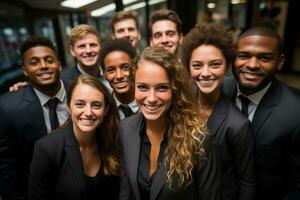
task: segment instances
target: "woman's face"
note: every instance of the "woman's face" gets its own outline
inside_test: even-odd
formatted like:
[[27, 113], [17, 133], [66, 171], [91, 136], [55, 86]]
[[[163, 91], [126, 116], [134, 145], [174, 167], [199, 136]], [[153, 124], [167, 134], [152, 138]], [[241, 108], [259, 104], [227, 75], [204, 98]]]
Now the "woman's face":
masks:
[[226, 69], [226, 61], [224, 56], [220, 49], [212, 45], [201, 45], [193, 50], [190, 61], [190, 73], [192, 78], [197, 85], [202, 95], [203, 94], [210, 95], [215, 93], [219, 93], [221, 85], [223, 81]]
[[70, 105], [68, 105], [68, 108], [73, 125], [73, 127], [75, 134], [88, 133], [94, 133], [96, 129], [101, 123], [106, 113], [105, 101], [104, 96], [99, 90], [86, 84], [80, 84], [75, 87], [73, 93], [71, 97]]
[[135, 75], [135, 95], [136, 101], [138, 105], [146, 120], [158, 120], [163, 119], [171, 104], [172, 100], [172, 95], [171, 84], [167, 74], [164, 68], [154, 63], [149, 61], [141, 60], [138, 64], [138, 68]]

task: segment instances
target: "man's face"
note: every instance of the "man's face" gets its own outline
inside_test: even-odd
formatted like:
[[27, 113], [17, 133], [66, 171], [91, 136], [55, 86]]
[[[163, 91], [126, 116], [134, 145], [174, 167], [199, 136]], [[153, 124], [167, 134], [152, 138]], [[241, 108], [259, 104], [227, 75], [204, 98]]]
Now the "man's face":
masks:
[[113, 39], [128, 39], [134, 48], [135, 47], [136, 47], [138, 43], [141, 38], [140, 32], [138, 30], [135, 21], [132, 19], [125, 19], [114, 24], [114, 28]]
[[176, 25], [175, 23], [169, 20], [162, 20], [155, 22], [152, 26], [152, 33], [150, 41], [150, 46], [153, 47], [162, 47], [166, 49], [170, 52], [173, 53], [177, 53], [178, 49], [178, 48], [182, 42], [183, 37], [181, 33], [180, 34], [177, 32]]
[[243, 37], [239, 40], [237, 48], [237, 55], [235, 61], [235, 66], [233, 72], [235, 76], [239, 83], [239, 86], [242, 92], [246, 94], [251, 94], [259, 91], [265, 87], [274, 77], [277, 70], [281, 68], [284, 62], [284, 56], [278, 54], [278, 42], [275, 38], [267, 36], [257, 35], [251, 35]]
[[37, 46], [31, 48], [27, 50], [23, 56], [24, 63], [23, 70], [24, 74], [30, 79], [32, 83], [37, 89], [41, 89], [47, 87], [47, 88], [56, 85], [59, 81], [61, 66], [60, 62], [59, 62], [55, 53], [51, 48], [44, 46]]
[[75, 57], [79, 64], [82, 68], [88, 70], [91, 68], [99, 68], [98, 63], [100, 48], [100, 44], [98, 39], [97, 36], [91, 33], [87, 34], [81, 38], [75, 41], [70, 50], [73, 57]]

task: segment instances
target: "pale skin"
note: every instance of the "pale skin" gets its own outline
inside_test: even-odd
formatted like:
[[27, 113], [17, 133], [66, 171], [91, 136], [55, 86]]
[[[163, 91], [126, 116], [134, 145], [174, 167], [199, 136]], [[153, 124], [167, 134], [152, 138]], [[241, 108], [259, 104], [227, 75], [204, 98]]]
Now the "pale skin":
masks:
[[150, 156], [149, 177], [157, 170], [157, 160], [159, 155], [161, 142], [163, 141], [164, 135], [166, 131], [168, 126], [166, 118], [166, 113], [171, 105], [172, 97], [172, 93], [170, 83], [170, 81], [166, 72], [161, 66], [151, 62], [143, 60], [141, 60], [138, 65], [138, 68], [136, 72], [135, 87], [135, 95], [137, 103], [146, 120], [146, 133], [148, 137], [151, 144]]

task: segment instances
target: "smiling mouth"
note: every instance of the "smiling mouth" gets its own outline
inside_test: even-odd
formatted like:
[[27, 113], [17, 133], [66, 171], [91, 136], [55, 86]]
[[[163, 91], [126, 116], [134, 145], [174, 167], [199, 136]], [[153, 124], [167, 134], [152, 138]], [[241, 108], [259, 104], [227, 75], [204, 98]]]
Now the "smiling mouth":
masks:
[[94, 123], [95, 121], [95, 119], [87, 119], [81, 118], [80, 121], [85, 125], [90, 125]]
[[54, 72], [44, 72], [46, 73], [41, 73], [37, 75], [42, 78], [47, 78], [52, 77], [53, 73]]
[[151, 105], [143, 104], [143, 106], [148, 110], [146, 111], [153, 112], [157, 112], [155, 111], [159, 110], [159, 108], [163, 105], [159, 104], [161, 105]]
[[123, 82], [114, 83], [114, 86], [117, 88], [123, 88], [127, 86], [129, 84], [125, 81]]

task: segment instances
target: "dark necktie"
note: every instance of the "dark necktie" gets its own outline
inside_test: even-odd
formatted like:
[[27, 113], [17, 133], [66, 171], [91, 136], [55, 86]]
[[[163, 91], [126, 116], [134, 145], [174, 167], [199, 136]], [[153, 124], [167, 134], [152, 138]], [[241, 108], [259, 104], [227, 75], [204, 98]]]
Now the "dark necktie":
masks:
[[51, 99], [47, 102], [49, 110], [49, 117], [51, 126], [51, 130], [53, 130], [59, 127], [59, 123], [56, 111], [56, 108], [59, 100], [56, 98], [52, 98], [54, 99]]
[[121, 109], [125, 116], [125, 118], [130, 116], [135, 113], [133, 113], [133, 112], [128, 105], [121, 105], [123, 104], [119, 105], [120, 110]]
[[239, 96], [241, 103], [242, 107], [241, 111], [248, 119], [248, 108], [250, 101], [248, 98], [241, 95]]

